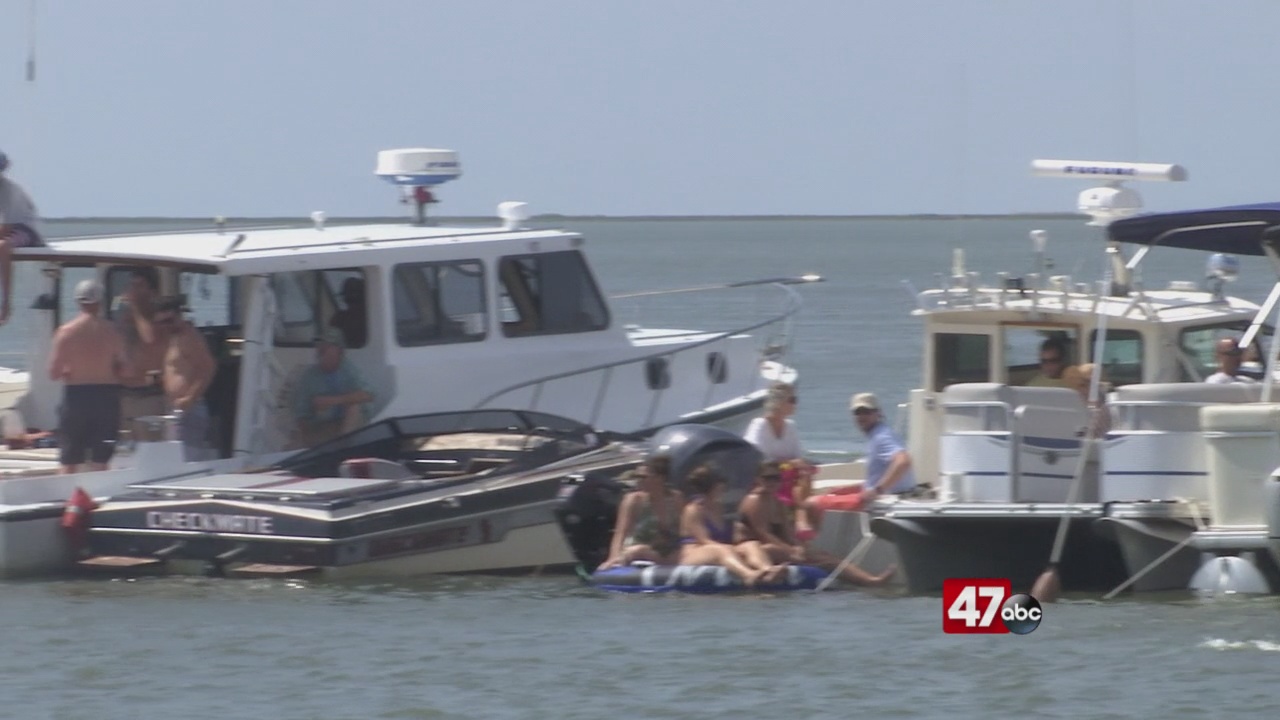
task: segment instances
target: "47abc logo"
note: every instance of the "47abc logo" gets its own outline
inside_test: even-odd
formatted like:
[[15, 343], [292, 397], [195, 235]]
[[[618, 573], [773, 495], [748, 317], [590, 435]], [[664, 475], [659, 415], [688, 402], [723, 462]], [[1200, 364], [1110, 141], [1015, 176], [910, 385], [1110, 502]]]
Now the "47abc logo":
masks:
[[1025, 635], [1034, 631], [1040, 624], [1043, 614], [1040, 603], [1029, 594], [1012, 594], [1009, 579], [985, 578], [953, 578], [944, 580], [943, 591], [943, 629], [945, 633], [968, 634], [1003, 634], [1010, 633]]

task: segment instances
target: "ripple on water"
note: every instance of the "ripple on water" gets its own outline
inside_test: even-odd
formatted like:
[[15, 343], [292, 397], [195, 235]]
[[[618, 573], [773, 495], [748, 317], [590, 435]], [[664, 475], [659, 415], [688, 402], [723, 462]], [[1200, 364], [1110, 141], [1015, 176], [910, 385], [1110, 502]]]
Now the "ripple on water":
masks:
[[1280, 650], [1275, 600], [1131, 599], [1104, 603], [1077, 599], [1047, 606], [1043, 625], [1029, 636], [953, 636], [941, 634], [941, 600], [846, 591], [769, 596], [623, 595], [592, 591], [573, 578], [462, 578], [385, 583], [347, 583], [156, 578], [130, 583], [79, 581], [3, 584], [0, 619], [9, 629], [0, 659], [0, 694], [37, 716], [83, 717], [109, 695], [117, 711], [147, 716], [182, 715], [197, 706], [206, 715], [244, 716], [263, 703], [280, 718], [376, 717], [689, 716], [704, 718], [791, 717], [869, 714], [877, 718], [1033, 715], [1046, 718], [1107, 717], [1203, 718], [1206, 698], [1215, 698], [1214, 711], [1266, 711], [1270, 678], [1260, 654]]

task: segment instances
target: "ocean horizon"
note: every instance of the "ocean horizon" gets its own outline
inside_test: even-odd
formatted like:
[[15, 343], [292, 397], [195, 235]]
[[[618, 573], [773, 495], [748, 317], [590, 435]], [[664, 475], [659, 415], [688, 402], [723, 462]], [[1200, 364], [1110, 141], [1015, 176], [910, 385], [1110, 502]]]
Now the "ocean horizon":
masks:
[[[814, 214], [730, 215], [718, 214], [696, 215], [609, 215], [541, 213], [531, 216], [528, 221], [574, 221], [578, 220], [601, 221], [665, 221], [775, 220], [780, 221], [831, 220], [936, 220], [940, 221], [1008, 219], [1047, 220], [1089, 220], [1087, 215], [1073, 213], [1028, 212], [1024, 213], [988, 214], [925, 213], [907, 214]], [[67, 216], [42, 218], [42, 222], [194, 222], [213, 221], [217, 216]], [[310, 216], [271, 215], [267, 216], [220, 216], [227, 222], [311, 222]], [[404, 220], [404, 216], [397, 215], [375, 216], [356, 215], [346, 216], [327, 215], [327, 221], [360, 222], [392, 222]], [[496, 215], [441, 215], [428, 218], [434, 223], [487, 221], [498, 219]]]

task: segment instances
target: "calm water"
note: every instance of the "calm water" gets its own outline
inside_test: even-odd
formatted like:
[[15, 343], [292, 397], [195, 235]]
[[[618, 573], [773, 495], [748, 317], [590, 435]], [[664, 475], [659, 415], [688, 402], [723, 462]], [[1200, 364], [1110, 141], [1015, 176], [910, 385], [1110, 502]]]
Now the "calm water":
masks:
[[[1276, 692], [1268, 690], [1280, 657], [1280, 599], [1201, 599], [1180, 595], [1103, 603], [1083, 597], [1047, 607], [1044, 623], [1031, 636], [967, 637], [942, 635], [940, 599], [847, 591], [772, 597], [634, 597], [596, 593], [570, 577], [504, 578], [429, 578], [392, 585], [172, 579], [134, 581], [78, 580], [0, 583], [0, 717], [452, 718], [637, 717], [704, 718], [811, 717], [970, 717], [989, 712], [1003, 716], [1220, 718], [1239, 713], [1275, 716]], [[828, 282], [806, 288], [794, 362], [802, 378], [798, 424], [810, 450], [848, 455], [862, 449], [846, 418], [849, 393], [872, 389], [887, 403], [901, 402], [919, 379], [920, 329], [904, 279], [922, 291], [950, 269], [952, 247], [965, 247], [969, 270], [1027, 272], [1033, 265], [1027, 231], [1046, 228], [1057, 271], [1085, 281], [1100, 277], [1102, 244], [1095, 231], [1074, 220], [847, 220], [566, 221], [561, 225], [584, 232], [607, 293], [819, 272]], [[676, 323], [720, 328], [742, 316], [744, 305], [691, 294], [691, 301], [663, 308]], [[1203, 257], [1175, 251], [1148, 257], [1147, 287], [1201, 277]], [[1234, 292], [1261, 300], [1272, 280], [1263, 262], [1247, 262]], [[0, 361], [19, 365], [24, 329], [20, 318], [0, 332]], [[57, 234], [134, 230], [137, 225], [58, 223]]]

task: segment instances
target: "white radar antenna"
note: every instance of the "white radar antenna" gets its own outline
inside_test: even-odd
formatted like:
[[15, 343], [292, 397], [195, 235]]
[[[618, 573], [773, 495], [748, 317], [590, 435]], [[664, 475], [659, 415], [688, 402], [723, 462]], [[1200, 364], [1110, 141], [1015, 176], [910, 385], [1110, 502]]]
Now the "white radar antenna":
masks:
[[414, 204], [414, 224], [427, 225], [426, 205], [438, 202], [431, 188], [457, 178], [462, 174], [458, 154], [452, 150], [428, 148], [410, 148], [379, 151], [377, 156], [376, 175], [401, 188], [402, 192], [401, 202]]
[[1095, 178], [1106, 181], [1104, 185], [1082, 191], [1078, 197], [1078, 210], [1092, 218], [1088, 225], [1105, 227], [1115, 220], [1131, 216], [1141, 211], [1143, 205], [1141, 196], [1136, 190], [1122, 185], [1125, 180], [1176, 182], [1186, 181], [1188, 177], [1186, 169], [1179, 165], [1173, 164], [1037, 159], [1032, 161], [1032, 174], [1041, 177]]
[[[1135, 190], [1124, 185], [1126, 181], [1183, 182], [1189, 178], [1185, 167], [1174, 164], [1044, 159], [1036, 159], [1032, 161], [1032, 174], [1039, 177], [1080, 178], [1102, 180], [1105, 184], [1084, 190], [1078, 196], [1077, 205], [1078, 211], [1091, 217], [1087, 225], [1104, 228], [1117, 220], [1138, 214], [1143, 208], [1142, 196]], [[1131, 272], [1149, 247], [1142, 249], [1132, 262], [1126, 262], [1115, 242], [1107, 247], [1113, 270], [1112, 285], [1108, 293], [1126, 293], [1131, 283]], [[1042, 253], [1046, 241], [1042, 230], [1040, 238], [1033, 233], [1038, 252]]]

